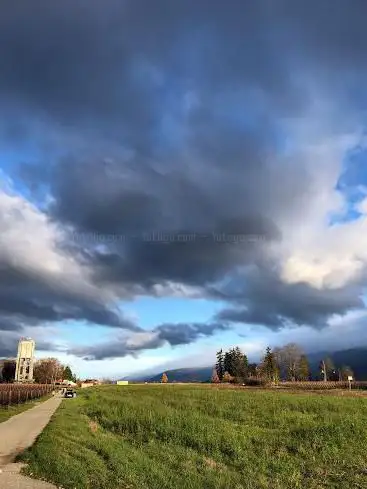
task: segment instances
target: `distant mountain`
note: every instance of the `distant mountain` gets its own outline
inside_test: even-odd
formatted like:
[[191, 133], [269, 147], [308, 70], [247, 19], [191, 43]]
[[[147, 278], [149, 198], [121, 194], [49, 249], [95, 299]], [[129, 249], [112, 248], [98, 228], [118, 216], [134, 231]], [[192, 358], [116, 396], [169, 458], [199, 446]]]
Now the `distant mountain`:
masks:
[[[206, 382], [211, 379], [213, 367], [202, 367], [198, 368], [186, 368], [169, 370], [165, 371], [169, 382]], [[159, 374], [152, 377], [147, 381], [151, 382], [160, 382], [163, 372]]]
[[330, 357], [333, 361], [337, 369], [348, 365], [353, 370], [356, 380], [367, 380], [367, 348], [353, 348], [351, 349], [343, 350], [334, 352], [326, 351], [309, 354], [308, 357], [313, 374], [316, 375], [319, 371], [319, 365], [321, 360]]
[[[337, 369], [343, 366], [349, 366], [353, 370], [356, 380], [367, 380], [367, 347], [365, 348], [355, 348], [333, 352], [327, 351], [323, 351], [307, 354], [310, 364], [312, 375], [315, 377], [319, 375], [319, 365], [321, 360], [327, 357], [331, 357]], [[208, 382], [211, 378], [213, 366], [207, 366], [209, 367], [187, 368], [165, 370], [169, 382]], [[153, 376], [148, 373], [137, 374], [133, 376], [126, 377], [120, 380], [126, 380], [142, 382], [159, 382], [164, 371]]]

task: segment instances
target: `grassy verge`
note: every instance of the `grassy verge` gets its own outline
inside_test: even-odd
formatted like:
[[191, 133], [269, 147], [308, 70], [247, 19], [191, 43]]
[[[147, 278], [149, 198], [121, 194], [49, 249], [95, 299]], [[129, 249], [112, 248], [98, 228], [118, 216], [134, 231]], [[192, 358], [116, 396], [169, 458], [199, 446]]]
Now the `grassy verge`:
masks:
[[229, 489], [266, 489], [367, 488], [367, 459], [365, 447], [367, 437], [366, 398], [293, 394], [217, 388], [210, 386], [166, 386], [118, 386], [98, 387], [81, 391], [77, 399], [65, 400], [52, 421], [25, 457], [29, 464], [28, 471], [37, 477], [49, 480], [67, 489]]
[[33, 400], [17, 405], [12, 405], [8, 407], [0, 406], [0, 423], [5, 421], [11, 417], [27, 410], [48, 399], [53, 396], [47, 395], [40, 398]]

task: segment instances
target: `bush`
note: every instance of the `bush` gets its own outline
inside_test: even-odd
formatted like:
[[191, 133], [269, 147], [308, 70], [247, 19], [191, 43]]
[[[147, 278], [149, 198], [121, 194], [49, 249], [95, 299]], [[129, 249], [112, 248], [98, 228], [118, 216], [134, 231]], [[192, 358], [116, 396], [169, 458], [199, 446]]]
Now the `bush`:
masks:
[[246, 386], [263, 387], [269, 386], [271, 384], [268, 380], [259, 378], [246, 378], [244, 382]]
[[235, 384], [240, 385], [244, 383], [244, 380], [242, 378], [238, 377], [233, 377], [230, 379], [230, 383], [233, 384]]
[[225, 372], [223, 376], [223, 380], [222, 378], [223, 383], [230, 383], [232, 381], [233, 377], [227, 372]]

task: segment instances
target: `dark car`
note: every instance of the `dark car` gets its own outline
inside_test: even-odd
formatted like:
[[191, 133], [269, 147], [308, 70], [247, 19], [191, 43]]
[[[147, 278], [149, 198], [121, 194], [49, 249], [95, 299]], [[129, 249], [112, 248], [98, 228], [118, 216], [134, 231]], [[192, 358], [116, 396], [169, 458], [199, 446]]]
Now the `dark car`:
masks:
[[66, 389], [64, 393], [64, 398], [75, 398], [76, 396], [76, 392], [72, 389]]

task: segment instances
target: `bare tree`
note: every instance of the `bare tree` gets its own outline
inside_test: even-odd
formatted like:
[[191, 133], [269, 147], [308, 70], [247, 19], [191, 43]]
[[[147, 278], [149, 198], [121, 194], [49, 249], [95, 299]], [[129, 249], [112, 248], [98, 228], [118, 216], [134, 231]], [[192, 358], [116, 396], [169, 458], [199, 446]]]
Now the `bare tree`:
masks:
[[64, 369], [63, 365], [55, 358], [48, 358], [37, 361], [34, 367], [34, 378], [37, 383], [45, 384], [49, 383], [53, 383], [61, 379], [63, 375]]
[[347, 381], [349, 376], [353, 377], [354, 379], [354, 374], [351, 368], [352, 367], [347, 366], [343, 366], [340, 370], [341, 380], [346, 381]]
[[211, 382], [214, 383], [220, 383], [220, 379], [217, 372], [216, 368], [214, 368], [212, 372]]
[[280, 372], [281, 378], [288, 380], [294, 381], [300, 378], [300, 369], [302, 357], [304, 356], [304, 353], [300, 346], [295, 343], [290, 343], [280, 348], [277, 348], [273, 351], [276, 363]]
[[330, 357], [327, 357], [321, 361], [320, 364], [320, 370], [324, 381], [333, 380], [335, 380], [334, 381], [339, 379], [339, 375], [337, 371], [333, 361]]

